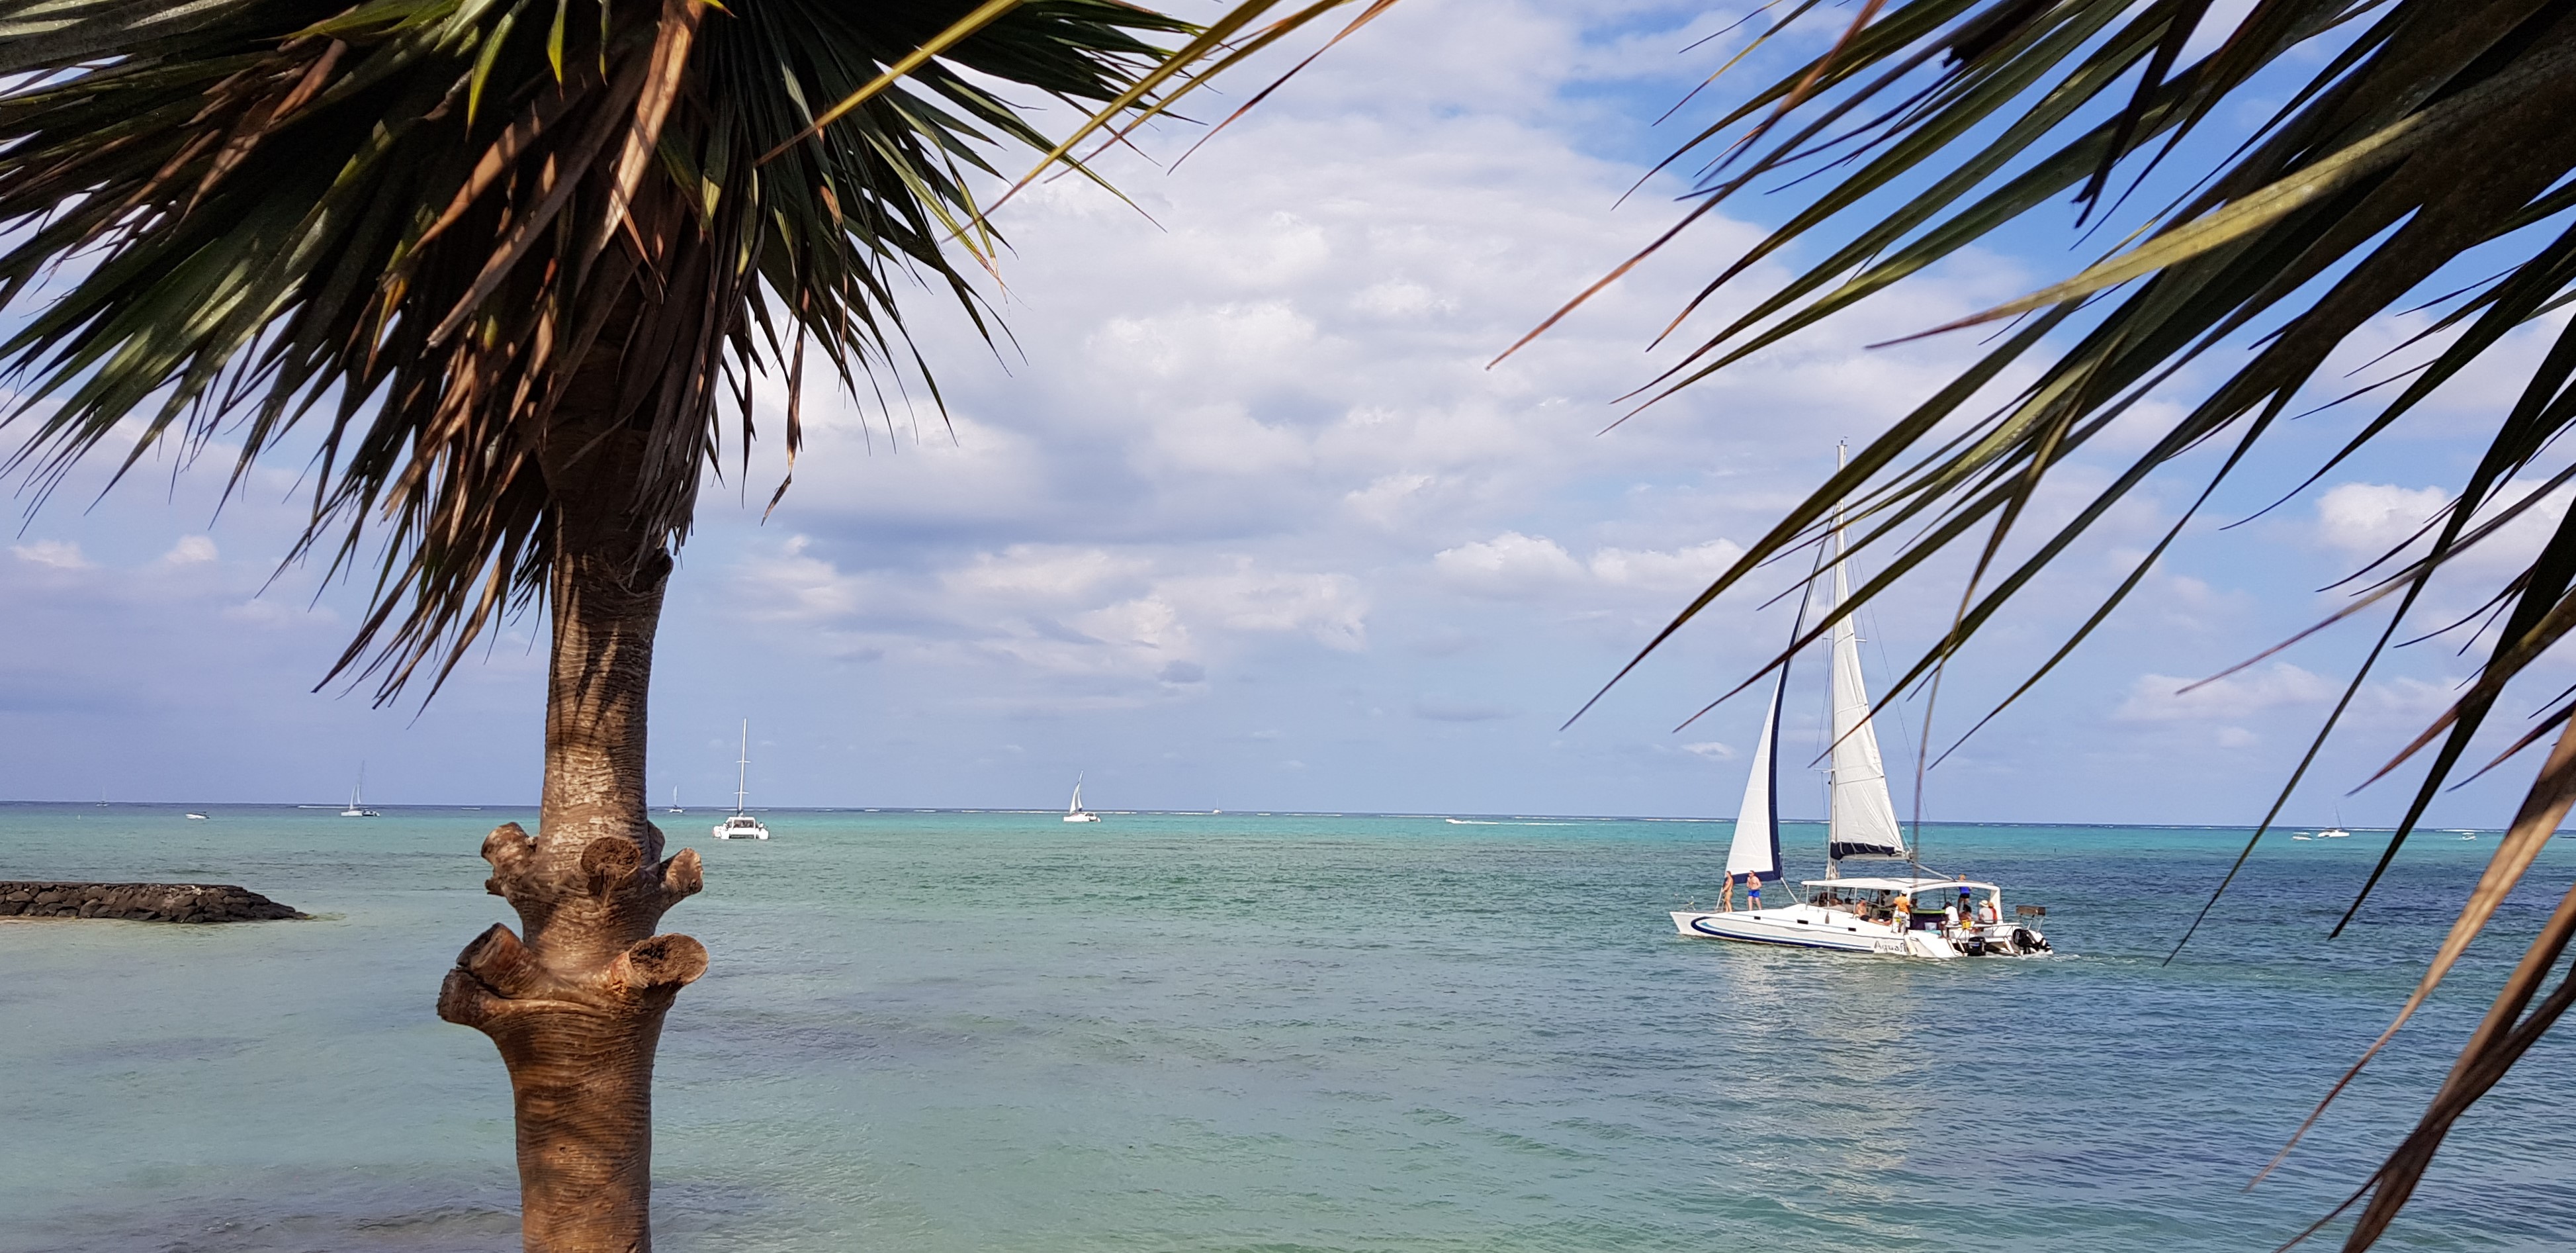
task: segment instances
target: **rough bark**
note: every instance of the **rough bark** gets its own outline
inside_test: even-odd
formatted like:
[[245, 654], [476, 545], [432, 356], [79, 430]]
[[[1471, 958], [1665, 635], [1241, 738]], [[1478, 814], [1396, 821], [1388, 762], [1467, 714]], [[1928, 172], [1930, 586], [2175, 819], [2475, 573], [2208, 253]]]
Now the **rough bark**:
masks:
[[642, 1253], [650, 1249], [651, 1074], [661, 1025], [678, 990], [705, 972], [705, 948], [686, 935], [654, 933], [663, 912], [701, 887], [701, 863], [692, 849], [664, 859], [662, 834], [645, 816], [646, 709], [654, 635], [671, 561], [633, 503], [646, 439], [617, 413], [615, 353], [604, 351], [580, 373], [538, 455], [555, 509], [551, 600], [553, 629], [539, 832], [532, 838], [516, 824], [503, 824], [482, 845], [493, 872], [486, 886], [515, 908], [522, 930], [496, 925], [465, 947], [438, 996], [440, 1017], [484, 1031], [496, 1043], [512, 1080], [526, 1250], [530, 1253]]

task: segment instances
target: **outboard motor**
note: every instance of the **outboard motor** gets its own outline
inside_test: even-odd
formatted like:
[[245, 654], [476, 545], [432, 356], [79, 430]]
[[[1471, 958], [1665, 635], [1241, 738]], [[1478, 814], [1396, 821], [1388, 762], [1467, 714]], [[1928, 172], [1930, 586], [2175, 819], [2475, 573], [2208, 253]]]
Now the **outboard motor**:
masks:
[[2052, 951], [2050, 944], [2031, 924], [2037, 919], [2045, 917], [2048, 912], [2044, 906], [2023, 904], [2015, 906], [2017, 924], [2010, 937], [2014, 950], [2019, 953], [2048, 952]]

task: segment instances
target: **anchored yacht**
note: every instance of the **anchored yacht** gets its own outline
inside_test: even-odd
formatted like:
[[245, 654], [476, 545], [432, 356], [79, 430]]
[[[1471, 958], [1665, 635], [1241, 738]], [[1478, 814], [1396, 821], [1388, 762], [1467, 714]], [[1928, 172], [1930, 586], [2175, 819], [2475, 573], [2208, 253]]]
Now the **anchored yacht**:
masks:
[[734, 813], [712, 828], [712, 835], [719, 840], [767, 840], [771, 838], [769, 830], [754, 816], [748, 813], [744, 804], [747, 793], [747, 719], [742, 726], [741, 748], [738, 758], [738, 774], [737, 803]]
[[[2019, 956], [2050, 951], [2036, 923], [2046, 910], [2023, 904], [2007, 915], [2001, 887], [1989, 882], [1942, 876], [1920, 865], [1906, 845], [1892, 803], [1861, 668], [1856, 626], [1847, 614], [1831, 628], [1832, 745], [1829, 824], [1824, 878], [1802, 881], [1795, 896], [1787, 889], [1780, 851], [1775, 744], [1791, 668], [1784, 661], [1762, 725], [1726, 865], [1728, 886], [1722, 910], [1681, 910], [1670, 914], [1679, 934], [1762, 944], [1941, 959], [1967, 955]], [[1850, 600], [1840, 520], [1834, 532], [1833, 604], [1838, 610]], [[1740, 877], [1751, 890], [1746, 909], [1735, 909], [1734, 886]], [[1884, 873], [1845, 876], [1846, 862], [1884, 869]], [[1802, 604], [1792, 640], [1804, 626]], [[1776, 894], [1769, 902], [1761, 896], [1766, 885]]]
[[362, 763], [349, 806], [339, 814], [345, 818], [371, 818], [381, 816], [379, 812], [365, 807], [363, 800], [363, 787], [365, 767]]

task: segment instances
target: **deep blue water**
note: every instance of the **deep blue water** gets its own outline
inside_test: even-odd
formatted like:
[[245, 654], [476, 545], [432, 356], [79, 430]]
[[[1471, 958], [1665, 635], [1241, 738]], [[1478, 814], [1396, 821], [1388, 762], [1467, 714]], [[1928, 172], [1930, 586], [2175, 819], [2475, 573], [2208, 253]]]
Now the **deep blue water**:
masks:
[[[2006, 883], [2011, 900], [2046, 904], [2059, 958], [1938, 964], [1735, 946], [1675, 937], [1663, 912], [1714, 890], [1727, 823], [1552, 820], [1462, 827], [1436, 818], [1125, 815], [1072, 827], [1050, 814], [771, 813], [772, 843], [712, 843], [702, 815], [665, 821], [707, 857], [707, 890], [665, 921], [706, 941], [715, 967], [671, 1013], [660, 1065], [656, 1238], [668, 1250], [2268, 1250], [2341, 1197], [2410, 1124], [2509, 961], [2576, 873], [2576, 855], [2554, 847], [2475, 958], [2270, 1182], [2242, 1187], [2401, 1001], [2495, 842], [2430, 833], [2344, 939], [2322, 938], [2385, 839], [2268, 843], [2180, 961], [2158, 964], [2245, 836], [2206, 829], [1931, 827], [1926, 861]], [[239, 882], [320, 916], [311, 922], [200, 928], [93, 922], [0, 923], [0, 1250], [422, 1250], [515, 1248], [508, 1091], [490, 1044], [430, 1011], [454, 951], [507, 908], [481, 891], [480, 836], [512, 811], [399, 810], [363, 823], [320, 810], [222, 806], [192, 823], [175, 806], [0, 806], [0, 877]], [[2576, 1121], [2567, 1116], [2575, 1038], [2544, 1043], [2459, 1130], [2387, 1249], [2562, 1249], [2576, 1221]], [[1820, 837], [1792, 826], [1793, 858]]]

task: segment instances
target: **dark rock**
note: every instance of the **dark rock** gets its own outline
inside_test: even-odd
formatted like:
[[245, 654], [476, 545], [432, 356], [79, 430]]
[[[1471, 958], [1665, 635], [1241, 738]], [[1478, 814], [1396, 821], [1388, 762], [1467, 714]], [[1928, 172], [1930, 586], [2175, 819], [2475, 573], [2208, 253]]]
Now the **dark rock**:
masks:
[[0, 914], [24, 916], [77, 916], [149, 921], [204, 923], [305, 918], [305, 914], [236, 885], [19, 882], [0, 881]]

